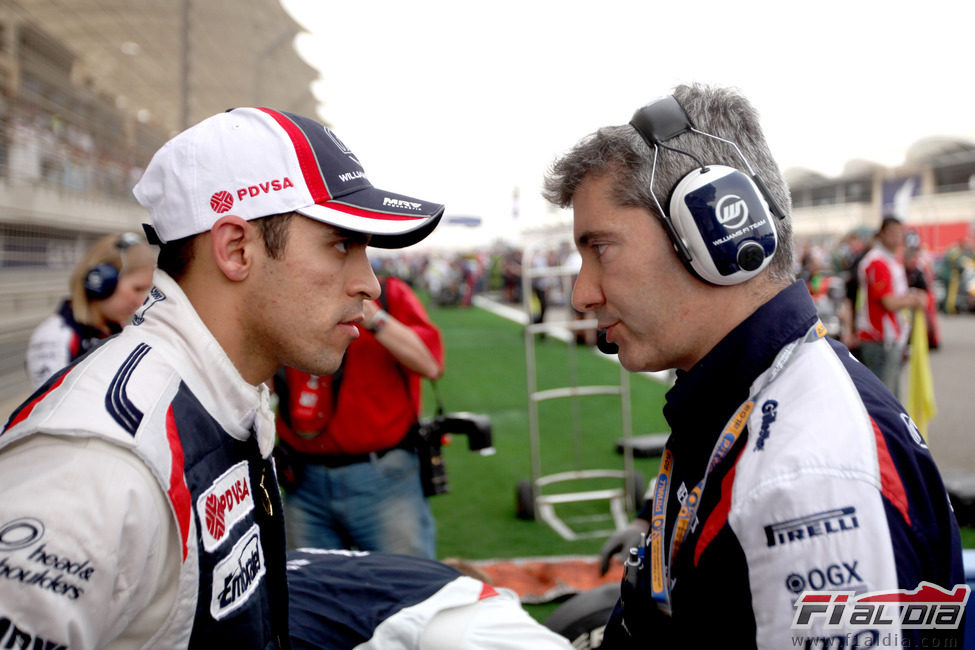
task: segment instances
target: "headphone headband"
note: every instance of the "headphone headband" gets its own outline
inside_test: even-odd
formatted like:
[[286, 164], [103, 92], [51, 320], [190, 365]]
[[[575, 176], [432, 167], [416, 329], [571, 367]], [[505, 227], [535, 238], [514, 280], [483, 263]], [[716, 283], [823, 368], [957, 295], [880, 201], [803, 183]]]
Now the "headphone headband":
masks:
[[642, 107], [636, 111], [631, 119], [630, 124], [652, 148], [656, 145], [671, 139], [694, 128], [690, 119], [682, 105], [672, 96], [667, 96], [658, 99]]
[[141, 242], [143, 238], [133, 232], [125, 232], [120, 235], [116, 241], [115, 246], [119, 249], [123, 251], [132, 246]]

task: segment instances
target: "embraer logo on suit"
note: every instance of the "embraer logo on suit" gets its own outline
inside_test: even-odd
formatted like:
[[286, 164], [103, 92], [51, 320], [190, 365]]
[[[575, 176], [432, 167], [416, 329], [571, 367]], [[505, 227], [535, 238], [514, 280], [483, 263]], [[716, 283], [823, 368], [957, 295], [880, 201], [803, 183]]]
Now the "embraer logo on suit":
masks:
[[213, 575], [213, 587], [210, 611], [214, 619], [220, 620], [244, 604], [256, 590], [265, 572], [265, 564], [258, 525], [254, 524], [241, 538], [226, 557], [215, 567]]

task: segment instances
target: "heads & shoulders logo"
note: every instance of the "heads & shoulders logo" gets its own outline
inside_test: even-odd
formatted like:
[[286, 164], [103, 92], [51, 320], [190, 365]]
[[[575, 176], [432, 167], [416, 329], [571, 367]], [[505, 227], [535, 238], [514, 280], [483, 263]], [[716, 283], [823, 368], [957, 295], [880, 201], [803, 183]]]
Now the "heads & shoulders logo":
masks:
[[0, 556], [0, 579], [17, 583], [25, 588], [38, 589], [72, 600], [80, 599], [86, 592], [86, 583], [92, 582], [97, 569], [80, 548], [67, 552], [48, 546], [57, 544], [57, 539], [45, 538], [45, 525], [39, 520], [28, 516], [8, 521], [0, 527], [0, 552], [8, 554]]
[[43, 537], [45, 529], [43, 524], [40, 520], [30, 517], [24, 517], [8, 521], [0, 527], [0, 552], [8, 552], [18, 550], [29, 546]]

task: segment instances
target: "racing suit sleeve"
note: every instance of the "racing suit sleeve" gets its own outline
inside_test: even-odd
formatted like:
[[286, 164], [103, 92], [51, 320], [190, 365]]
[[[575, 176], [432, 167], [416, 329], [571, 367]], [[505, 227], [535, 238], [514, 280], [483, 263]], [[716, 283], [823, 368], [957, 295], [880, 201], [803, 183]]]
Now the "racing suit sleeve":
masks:
[[71, 360], [71, 343], [74, 333], [58, 315], [53, 315], [40, 323], [30, 337], [25, 357], [26, 370], [32, 389], [37, 389], [54, 373], [69, 364]]
[[176, 596], [180, 558], [175, 526], [162, 490], [140, 459], [111, 443], [87, 439], [65, 439], [39, 434], [11, 445], [0, 454], [0, 571], [0, 621], [10, 621], [0, 632], [0, 640], [29, 647], [103, 648], [142, 647], [161, 626], [171, 610]]
[[858, 634], [872, 635], [878, 632], [870, 626], [861, 627], [830, 626], [826, 616], [820, 612], [813, 613], [804, 624], [796, 624], [796, 601], [804, 591], [848, 591], [858, 593], [895, 590], [899, 587], [887, 511], [878, 487], [850, 469], [845, 477], [841, 470], [824, 471], [811, 466], [788, 476], [781, 476], [751, 490], [732, 508], [728, 521], [746, 559], [750, 602], [755, 621], [756, 647], [761, 648], [793, 647], [794, 642], [830, 645], [834, 637], [856, 638]]
[[522, 608], [517, 596], [513, 591], [498, 588], [495, 595], [470, 604], [443, 610], [437, 613], [423, 632], [418, 647], [422, 650], [519, 650], [525, 648], [536, 650], [569, 650], [573, 647], [566, 638], [554, 632], [535, 620]]

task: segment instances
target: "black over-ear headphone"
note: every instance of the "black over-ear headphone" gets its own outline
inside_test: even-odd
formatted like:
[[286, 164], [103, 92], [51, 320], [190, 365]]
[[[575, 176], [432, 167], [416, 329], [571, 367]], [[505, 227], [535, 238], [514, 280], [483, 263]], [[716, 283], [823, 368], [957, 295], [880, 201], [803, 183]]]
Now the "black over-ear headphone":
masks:
[[[117, 287], [120, 275], [120, 269], [109, 263], [100, 263], [88, 270], [85, 276], [83, 284], [86, 296], [90, 300], [94, 301], [107, 299], [112, 295]], [[124, 266], [124, 257], [126, 249], [140, 241], [140, 237], [133, 233], [124, 233], [115, 241], [115, 247], [121, 250]]]
[[[652, 150], [654, 155], [650, 191], [666, 230], [680, 257], [692, 272], [704, 281], [717, 285], [735, 285], [751, 279], [768, 265], [777, 247], [777, 235], [772, 216], [783, 218], [784, 214], [776, 204], [735, 143], [696, 129], [682, 106], [673, 96], [666, 96], [637, 110], [630, 123]], [[721, 165], [707, 165], [692, 155], [663, 143], [687, 131], [727, 143], [733, 147], [749, 171], [748, 175], [734, 168]], [[659, 147], [695, 158], [699, 165], [680, 180], [670, 191], [669, 210], [664, 210], [654, 191], [653, 183]]]

